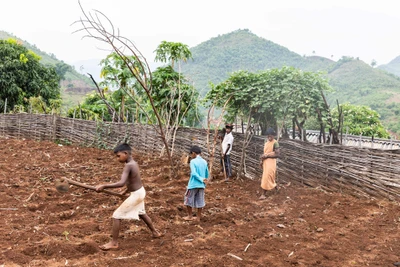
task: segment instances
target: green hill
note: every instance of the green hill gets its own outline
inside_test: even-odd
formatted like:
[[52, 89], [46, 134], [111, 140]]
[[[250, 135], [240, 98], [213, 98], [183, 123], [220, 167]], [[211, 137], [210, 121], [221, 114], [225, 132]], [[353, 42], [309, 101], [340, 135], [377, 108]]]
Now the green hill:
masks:
[[337, 62], [323, 57], [315, 56], [304, 57], [284, 47], [259, 37], [247, 30], [238, 30], [233, 32], [215, 37], [192, 48], [193, 61], [182, 64], [182, 72], [195, 83], [196, 87], [202, 96], [210, 89], [209, 82], [218, 83], [228, 78], [231, 72], [239, 70], [257, 71], [272, 68], [280, 68], [284, 66], [291, 66], [308, 71], [322, 71], [326, 75], [335, 91], [327, 96], [329, 102], [334, 105], [337, 98], [341, 104], [347, 102], [360, 105], [368, 105], [379, 113], [385, 126], [394, 132], [400, 133], [400, 122], [397, 118], [400, 112], [400, 79], [394, 75], [380, 69], [372, 67], [360, 60], [349, 57], [344, 57]]
[[331, 97], [337, 98], [342, 102], [346, 100], [356, 104], [364, 104], [373, 105], [377, 101], [383, 101], [392, 102], [396, 94], [400, 94], [400, 78], [379, 69], [375, 69], [361, 60], [354, 59], [343, 63], [339, 61], [333, 70], [328, 73], [330, 84], [336, 91]]
[[353, 104], [362, 105], [366, 105], [377, 111], [381, 116], [381, 120], [388, 129], [396, 133], [400, 134], [400, 122], [397, 117], [400, 113], [400, 78], [383, 70], [377, 68], [373, 68], [369, 65], [360, 60], [352, 59], [353, 60], [343, 62], [339, 61], [333, 70], [329, 72], [328, 76], [330, 85], [335, 89], [335, 92], [327, 96], [332, 105], [337, 98], [341, 104], [347, 102]]
[[304, 59], [299, 55], [291, 51], [284, 47], [259, 37], [247, 30], [238, 30], [233, 32], [215, 37], [192, 48], [193, 61], [188, 61], [188, 63], [182, 64], [182, 71], [186, 76], [194, 81], [196, 87], [203, 96], [209, 89], [208, 82], [218, 83], [226, 79], [230, 73], [239, 70], [257, 71], [272, 68], [278, 68], [284, 65], [300, 67]]
[[65, 80], [61, 81], [61, 90], [63, 102], [63, 107], [65, 110], [69, 108], [78, 104], [84, 98], [87, 93], [93, 91], [95, 88], [92, 82], [88, 77], [81, 74], [76, 71], [73, 66], [69, 65], [60, 60], [58, 60], [54, 54], [48, 54], [42, 51], [34, 45], [33, 45], [13, 35], [3, 31], [0, 31], [0, 39], [7, 39], [12, 38], [18, 40], [28, 49], [32, 51], [41, 57], [41, 64], [47, 65], [56, 66], [57, 63], [60, 63], [68, 65], [70, 68], [65, 75]]
[[329, 72], [336, 64], [336, 62], [330, 59], [318, 56], [311, 56], [307, 57], [303, 57], [303, 64], [298, 67], [306, 71], [317, 72], [319, 71], [324, 72]]
[[280, 68], [283, 66], [292, 66], [309, 71], [327, 71], [335, 65], [335, 61], [323, 57], [315, 56], [305, 57], [293, 52], [286, 48], [277, 44], [262, 38], [246, 30], [237, 30], [233, 32], [215, 37], [192, 48], [193, 61], [183, 64], [181, 68], [183, 73], [189, 78], [193, 80], [202, 96], [210, 89], [209, 82], [218, 83], [226, 79], [232, 71], [245, 70], [254, 72], [267, 69], [276, 68]]
[[378, 68], [379, 68], [395, 75], [400, 77], [400, 56], [397, 57], [387, 64], [378, 66]]

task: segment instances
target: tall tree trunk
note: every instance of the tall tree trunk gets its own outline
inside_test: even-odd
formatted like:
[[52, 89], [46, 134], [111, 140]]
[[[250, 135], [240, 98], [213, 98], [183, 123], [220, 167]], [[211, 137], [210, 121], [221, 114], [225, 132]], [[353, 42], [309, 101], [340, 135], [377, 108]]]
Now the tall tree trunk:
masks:
[[296, 135], [296, 133], [295, 120], [293, 117], [292, 122], [292, 139], [295, 139]]
[[[330, 142], [334, 144], [339, 144], [338, 131], [335, 130], [331, 115], [329, 106], [323, 93], [322, 91], [321, 93], [322, 97], [325, 104], [326, 109], [328, 113], [328, 120], [327, 120], [329, 127], [329, 138], [328, 136], [329, 141], [326, 142]], [[332, 142], [331, 140], [332, 138]]]
[[240, 162], [239, 167], [237, 173], [237, 178], [243, 177], [242, 176], [243, 173], [244, 175], [245, 164], [246, 154], [246, 150], [254, 133], [252, 130], [250, 125], [251, 121], [252, 112], [250, 111], [247, 122], [246, 132], [245, 133], [243, 143], [241, 154]]

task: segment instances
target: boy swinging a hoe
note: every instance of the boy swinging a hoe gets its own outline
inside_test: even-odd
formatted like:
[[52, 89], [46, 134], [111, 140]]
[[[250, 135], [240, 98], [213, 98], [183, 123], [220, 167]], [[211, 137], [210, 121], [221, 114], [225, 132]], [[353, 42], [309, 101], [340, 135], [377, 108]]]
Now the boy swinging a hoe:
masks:
[[112, 216], [113, 220], [112, 233], [112, 241], [100, 246], [100, 249], [104, 250], [117, 249], [119, 245], [118, 242], [118, 237], [120, 229], [121, 219], [130, 219], [137, 220], [142, 219], [146, 224], [152, 233], [153, 237], [157, 238], [163, 236], [154, 227], [152, 221], [145, 211], [144, 200], [146, 193], [142, 183], [137, 162], [134, 161], [131, 154], [132, 149], [129, 145], [124, 143], [119, 145], [114, 149], [114, 153], [120, 163], [126, 163], [122, 173], [120, 181], [115, 183], [98, 185], [95, 190], [99, 192], [106, 188], [116, 188], [126, 186], [126, 188], [123, 193], [130, 192], [130, 196], [116, 209]]

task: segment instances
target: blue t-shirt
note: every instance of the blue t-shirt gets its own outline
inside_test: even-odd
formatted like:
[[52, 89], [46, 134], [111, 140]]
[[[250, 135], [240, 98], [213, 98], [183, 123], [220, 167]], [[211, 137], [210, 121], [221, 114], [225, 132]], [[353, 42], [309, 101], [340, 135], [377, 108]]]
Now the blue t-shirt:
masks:
[[191, 160], [190, 163], [190, 168], [191, 172], [188, 184], [188, 189], [201, 188], [205, 188], [205, 184], [203, 181], [204, 178], [208, 178], [209, 174], [207, 163], [200, 155], [197, 155], [197, 157]]

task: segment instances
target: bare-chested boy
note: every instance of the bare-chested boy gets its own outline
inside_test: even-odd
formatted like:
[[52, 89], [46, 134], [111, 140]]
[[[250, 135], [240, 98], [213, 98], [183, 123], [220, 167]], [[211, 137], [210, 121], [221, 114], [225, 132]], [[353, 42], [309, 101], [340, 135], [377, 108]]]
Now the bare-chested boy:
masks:
[[95, 190], [99, 192], [106, 188], [116, 188], [126, 186], [126, 188], [123, 193], [130, 192], [130, 195], [113, 214], [112, 241], [100, 246], [102, 250], [117, 249], [118, 247], [118, 235], [119, 235], [121, 219], [130, 219], [139, 220], [139, 218], [143, 220], [151, 231], [154, 237], [158, 237], [162, 236], [154, 227], [150, 218], [145, 212], [144, 201], [146, 193], [141, 180], [138, 164], [132, 158], [131, 152], [132, 150], [130, 146], [124, 143], [119, 145], [114, 149], [114, 153], [120, 163], [126, 163], [122, 173], [120, 181], [115, 183], [98, 185]]

